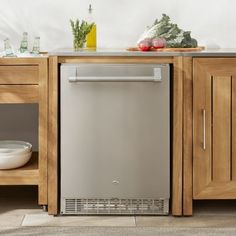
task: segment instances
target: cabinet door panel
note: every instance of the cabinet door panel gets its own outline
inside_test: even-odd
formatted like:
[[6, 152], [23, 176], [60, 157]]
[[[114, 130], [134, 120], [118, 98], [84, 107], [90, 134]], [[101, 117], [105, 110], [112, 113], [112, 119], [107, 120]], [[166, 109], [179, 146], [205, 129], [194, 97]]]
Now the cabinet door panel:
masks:
[[232, 180], [236, 181], [236, 76], [233, 76], [232, 79], [232, 124], [231, 122], [232, 128]]
[[200, 58], [194, 59], [193, 76], [193, 199], [236, 199], [236, 111], [236, 59], [230, 58]]
[[230, 181], [231, 179], [231, 134], [231, 77], [213, 77], [212, 80], [212, 141], [212, 148], [213, 154], [212, 152], [213, 176], [213, 181]]

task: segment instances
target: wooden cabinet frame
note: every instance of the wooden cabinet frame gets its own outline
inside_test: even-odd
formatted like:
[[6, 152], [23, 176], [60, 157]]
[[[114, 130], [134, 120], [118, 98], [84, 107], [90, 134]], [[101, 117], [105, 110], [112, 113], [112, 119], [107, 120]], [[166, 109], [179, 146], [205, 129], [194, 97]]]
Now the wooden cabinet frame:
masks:
[[193, 79], [194, 85], [193, 104], [194, 134], [193, 139], [194, 145], [193, 154], [194, 158], [193, 163], [193, 199], [236, 199], [236, 183], [235, 179], [236, 173], [235, 165], [236, 161], [235, 152], [236, 145], [235, 140], [235, 98], [236, 91], [235, 87], [236, 79], [236, 58], [199, 58], [194, 60], [194, 68]]
[[[202, 80], [206, 74], [211, 75], [215, 75], [218, 81], [215, 88], [218, 92], [228, 88], [227, 82], [225, 83], [227, 86], [224, 88], [217, 85], [220, 80], [224, 80], [231, 76], [231, 97], [230, 99], [228, 94], [225, 98], [227, 100], [231, 99], [231, 109], [235, 106], [236, 93], [232, 91], [236, 91], [236, 84], [235, 80], [236, 70], [235, 68], [236, 64], [236, 59], [228, 57], [226, 58], [211, 58], [197, 59], [185, 56], [183, 66], [183, 95], [184, 99], [183, 104], [183, 172], [183, 215], [193, 215], [192, 202], [194, 197], [193, 192], [194, 188], [193, 183], [193, 162], [194, 154], [193, 143], [194, 139], [193, 120], [193, 93], [194, 79], [198, 78], [193, 78], [194, 74], [193, 67], [193, 60], [197, 66], [195, 69]], [[210, 181], [211, 183], [207, 184], [204, 191], [198, 188], [195, 188], [195, 199], [235, 199], [236, 194], [235, 179], [234, 171], [231, 177], [231, 181], [228, 181], [229, 177], [228, 178], [229, 173], [221, 174], [214, 177], [219, 181]], [[232, 139], [231, 142], [231, 147], [232, 169], [236, 171], [235, 157], [236, 153], [235, 148], [236, 141], [235, 128], [236, 113], [234, 110], [231, 115], [232, 115], [231, 131], [229, 131]], [[212, 126], [216, 125], [217, 131], [221, 130], [219, 120], [218, 122]], [[201, 68], [207, 71], [201, 72]], [[221, 112], [218, 118], [222, 117]], [[221, 159], [219, 159], [217, 163], [219, 164]], [[215, 152], [220, 152], [223, 150], [219, 150]], [[201, 61], [201, 65], [197, 64]], [[201, 96], [201, 93], [196, 96]], [[224, 100], [219, 102], [224, 103]], [[211, 145], [218, 145], [214, 143]]]
[[[4, 58], [0, 59], [0, 65], [13, 66], [17, 69], [19, 65], [26, 67], [33, 66], [30, 71], [26, 82], [21, 82], [18, 77], [16, 85], [10, 75], [5, 80], [0, 81], [0, 103], [39, 103], [39, 163], [35, 165], [36, 155], [32, 158], [28, 168], [27, 166], [18, 170], [6, 171], [0, 171], [0, 184], [31, 184], [39, 186], [39, 204], [44, 205], [48, 205], [48, 213], [54, 215], [58, 214], [59, 208], [59, 191], [58, 158], [59, 152], [58, 147], [58, 142], [60, 138], [59, 133], [58, 115], [59, 109], [59, 67], [60, 63], [77, 63], [82, 62], [105, 63], [168, 63], [173, 65], [172, 102], [172, 206], [172, 214], [176, 216], [186, 215], [192, 215], [193, 185], [193, 57], [91, 57], [61, 57], [53, 56], [49, 58], [49, 81], [48, 78], [48, 58]], [[36, 66], [38, 69], [38, 80], [33, 78], [30, 74], [34, 75]], [[233, 112], [232, 124], [235, 130], [236, 112]], [[235, 104], [236, 96], [234, 92], [232, 100]], [[10, 73], [6, 70], [1, 70], [0, 73]], [[236, 134], [231, 142], [236, 143]], [[232, 149], [233, 156], [235, 156], [236, 150]], [[230, 182], [226, 187], [232, 189]], [[234, 167], [236, 170], [236, 162], [233, 162]], [[235, 81], [232, 86], [236, 89]], [[236, 180], [235, 175], [232, 180]]]
[[173, 140], [172, 169], [172, 214], [175, 216], [179, 216], [183, 215], [187, 216], [192, 215], [192, 155], [193, 141], [192, 137], [193, 133], [192, 126], [192, 101], [193, 88], [192, 67], [193, 57], [176, 57], [174, 60], [174, 78], [173, 85], [174, 83], [173, 94], [173, 109], [172, 113], [173, 119]]
[[[41, 58], [0, 58], [0, 66], [2, 70], [0, 72], [0, 104], [21, 103], [38, 103], [39, 109], [39, 124], [38, 131], [39, 153], [34, 153], [29, 163], [20, 168], [12, 170], [4, 170], [0, 171], [0, 185], [38, 185], [38, 203], [41, 205], [47, 205], [48, 201], [47, 192], [48, 189], [47, 184], [47, 156], [48, 144], [47, 140], [48, 130], [48, 57], [43, 57]], [[16, 72], [19, 71], [20, 75]]]
[[49, 214], [57, 215], [59, 210], [59, 196], [58, 163], [58, 140], [60, 139], [58, 131], [59, 126], [58, 121], [58, 83], [59, 67], [60, 63], [77, 63], [81, 62], [106, 63], [168, 63], [173, 65], [174, 74], [172, 92], [173, 90], [172, 103], [173, 107], [172, 108], [173, 113], [172, 124], [173, 136], [172, 145], [172, 192], [172, 214], [178, 216], [182, 215], [183, 200], [182, 197], [182, 188], [183, 180], [182, 176], [183, 170], [183, 115], [183, 98], [184, 84], [183, 77], [184, 79], [183, 65], [189, 66], [191, 63], [190, 59], [185, 59], [182, 57], [111, 57], [63, 57], [51, 56], [49, 59], [49, 114], [49, 148], [48, 152], [49, 156], [48, 165], [48, 180], [49, 178], [48, 187], [48, 210]]

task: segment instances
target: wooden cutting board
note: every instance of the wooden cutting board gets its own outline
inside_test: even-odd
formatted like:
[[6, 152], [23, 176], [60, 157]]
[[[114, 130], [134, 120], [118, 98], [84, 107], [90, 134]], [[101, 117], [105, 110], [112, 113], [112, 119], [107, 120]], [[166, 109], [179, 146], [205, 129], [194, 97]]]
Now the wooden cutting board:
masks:
[[[166, 52], [189, 52], [200, 51], [205, 50], [205, 47], [203, 46], [198, 46], [200, 47], [192, 48], [160, 48], [158, 49], [152, 48], [148, 51]], [[142, 51], [137, 47], [130, 47], [126, 49], [129, 51]]]

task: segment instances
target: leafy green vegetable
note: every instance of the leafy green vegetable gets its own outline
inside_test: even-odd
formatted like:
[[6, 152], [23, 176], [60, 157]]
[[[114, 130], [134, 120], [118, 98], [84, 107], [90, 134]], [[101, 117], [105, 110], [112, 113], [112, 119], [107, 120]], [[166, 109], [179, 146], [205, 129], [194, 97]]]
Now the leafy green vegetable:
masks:
[[192, 48], [197, 47], [198, 44], [196, 39], [191, 38], [191, 32], [189, 31], [184, 31], [177, 26], [179, 25], [171, 23], [170, 18], [170, 17], [165, 14], [162, 14], [162, 18], [160, 20], [156, 19], [151, 27], [148, 28], [147, 32], [145, 32], [145, 37], [150, 38], [164, 38], [167, 42], [167, 47]]

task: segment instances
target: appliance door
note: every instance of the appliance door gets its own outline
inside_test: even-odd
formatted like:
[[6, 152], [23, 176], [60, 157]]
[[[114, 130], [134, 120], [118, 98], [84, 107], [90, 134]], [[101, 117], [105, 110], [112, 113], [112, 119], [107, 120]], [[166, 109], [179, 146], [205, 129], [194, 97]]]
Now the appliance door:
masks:
[[168, 199], [170, 192], [170, 106], [169, 65], [139, 64], [61, 64], [61, 199], [110, 199], [114, 198], [123, 199]]

